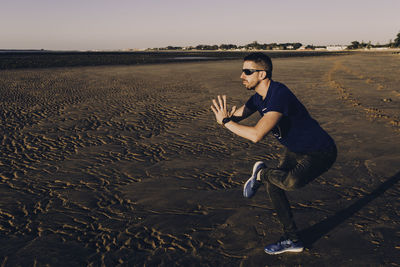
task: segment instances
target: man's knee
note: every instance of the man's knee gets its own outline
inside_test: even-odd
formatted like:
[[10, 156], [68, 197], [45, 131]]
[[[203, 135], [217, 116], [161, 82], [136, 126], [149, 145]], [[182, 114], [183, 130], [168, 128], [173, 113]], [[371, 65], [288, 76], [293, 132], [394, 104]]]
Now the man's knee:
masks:
[[303, 186], [298, 178], [298, 177], [292, 175], [290, 172], [282, 170], [276, 169], [269, 169], [265, 174], [264, 179], [268, 182], [286, 191], [292, 191]]
[[290, 174], [288, 174], [285, 180], [281, 182], [278, 182], [280, 181], [273, 179], [276, 177], [272, 176], [271, 179], [271, 181], [276, 183], [280, 183], [280, 186], [283, 190], [288, 191], [292, 191], [302, 187], [303, 185], [300, 183], [298, 178], [293, 176]]

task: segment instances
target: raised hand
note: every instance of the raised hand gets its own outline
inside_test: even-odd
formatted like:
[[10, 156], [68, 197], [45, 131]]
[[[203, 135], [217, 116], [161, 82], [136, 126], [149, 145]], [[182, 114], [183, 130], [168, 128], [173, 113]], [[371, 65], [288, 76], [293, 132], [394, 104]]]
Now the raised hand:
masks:
[[[211, 105], [211, 108], [215, 115], [217, 122], [222, 125], [223, 124], [222, 121], [224, 118], [227, 118], [232, 116], [236, 110], [236, 106], [232, 107], [232, 110], [229, 112], [227, 109], [226, 99], [226, 95], [222, 95], [222, 98], [219, 94], [217, 97], [217, 100], [215, 99], [212, 100], [213, 105]], [[218, 99], [218, 103], [217, 101]]]

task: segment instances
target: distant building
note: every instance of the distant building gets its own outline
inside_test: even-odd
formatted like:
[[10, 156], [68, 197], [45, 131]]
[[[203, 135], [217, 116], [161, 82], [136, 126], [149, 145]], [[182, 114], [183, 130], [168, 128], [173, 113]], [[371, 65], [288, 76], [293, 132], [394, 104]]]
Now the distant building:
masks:
[[326, 49], [329, 51], [341, 51], [346, 49], [347, 47], [348, 46], [338, 45], [330, 45], [329, 47], [328, 45]]
[[379, 51], [382, 50], [389, 50], [389, 47], [376, 47], [374, 48], [369, 49], [372, 50]]

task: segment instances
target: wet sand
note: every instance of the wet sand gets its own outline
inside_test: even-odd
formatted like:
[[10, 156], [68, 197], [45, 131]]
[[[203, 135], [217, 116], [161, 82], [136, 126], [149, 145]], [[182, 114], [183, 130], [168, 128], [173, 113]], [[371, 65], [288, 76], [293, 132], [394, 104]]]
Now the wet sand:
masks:
[[[229, 105], [242, 105], [252, 93], [243, 88], [239, 79], [241, 60], [136, 66], [121, 66], [10, 70], [0, 70], [1, 153], [0, 158], [0, 266], [172, 266], [368, 266], [398, 266], [400, 261], [400, 201], [400, 127], [399, 123], [400, 97], [400, 55], [388, 53], [356, 53], [351, 55], [331, 57], [274, 58], [274, 80], [281, 81], [291, 88], [312, 114], [337, 142], [338, 160], [329, 171], [302, 189], [288, 194], [293, 207], [295, 218], [307, 247], [303, 253], [268, 256], [262, 248], [280, 237], [280, 226], [263, 187], [252, 200], [242, 198], [242, 186], [249, 176], [254, 161], [264, 160], [271, 166], [276, 164], [282, 147], [270, 135], [257, 145], [236, 136], [216, 124], [210, 109], [210, 99], [219, 94], [227, 94]], [[245, 123], [250, 125], [258, 119], [256, 114]]]

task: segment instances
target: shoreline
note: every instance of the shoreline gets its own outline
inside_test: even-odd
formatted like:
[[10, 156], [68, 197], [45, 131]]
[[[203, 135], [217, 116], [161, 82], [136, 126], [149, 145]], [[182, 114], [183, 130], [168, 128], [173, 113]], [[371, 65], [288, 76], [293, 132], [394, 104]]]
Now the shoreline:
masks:
[[[10, 52], [0, 53], [0, 70], [23, 69], [35, 69], [48, 68], [71, 67], [98, 66], [124, 66], [137, 65], [158, 64], [188, 62], [200, 62], [242, 59], [246, 55], [257, 50], [252, 51], [156, 51], [148, 51], [144, 52], [140, 51], [130, 52], [86, 52], [44, 51]], [[280, 51], [260, 50], [273, 58], [309, 57], [322, 56], [334, 56], [347, 55], [352, 52], [344, 51]]]
[[0, 50], [0, 71], [4, 70], [21, 69], [36, 69], [93, 66], [129, 66], [155, 64], [160, 64], [190, 62], [210, 62], [214, 61], [243, 59], [244, 56], [252, 52], [262, 52], [267, 54], [272, 58], [320, 57], [323, 56], [343, 56], [355, 54], [400, 54], [400, 49], [374, 50], [375, 49], [366, 50], [361, 50], [328, 51], [302, 50], [265, 50], [231, 51], [196, 50], [188, 51], [115, 51], [56, 51], [28, 50], [24, 51], [20, 50]]

